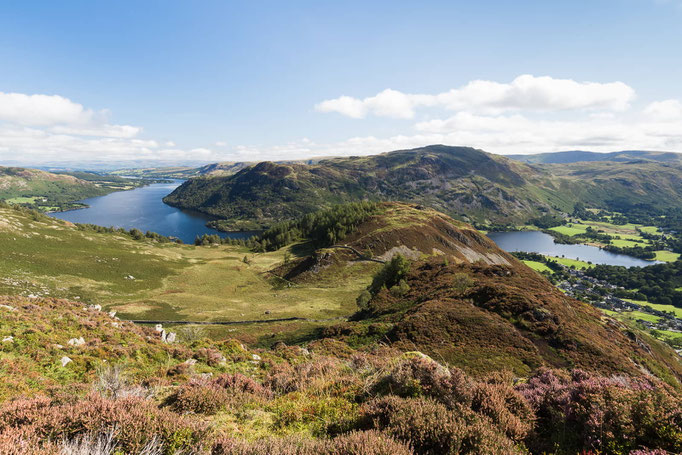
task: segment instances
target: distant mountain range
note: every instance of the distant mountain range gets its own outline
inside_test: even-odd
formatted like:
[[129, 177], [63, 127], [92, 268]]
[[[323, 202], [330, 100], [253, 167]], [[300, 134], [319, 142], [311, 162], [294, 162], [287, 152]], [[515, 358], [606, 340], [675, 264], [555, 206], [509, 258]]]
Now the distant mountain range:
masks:
[[460, 219], [485, 223], [519, 223], [548, 213], [571, 212], [577, 200], [589, 205], [608, 207], [616, 200], [662, 207], [679, 206], [682, 202], [682, 162], [645, 159], [594, 163], [586, 167], [583, 162], [533, 165], [472, 148], [435, 145], [411, 150], [404, 150], [369, 156], [326, 159], [310, 164], [265, 162], [244, 167], [234, 174], [228, 175], [234, 167], [217, 172], [213, 169], [205, 175], [190, 179], [163, 200], [170, 205], [199, 211], [224, 218], [223, 228], [264, 226], [276, 221], [292, 218], [333, 204], [359, 200], [395, 200], [424, 204]]
[[586, 151], [571, 151], [525, 155], [505, 155], [509, 158], [528, 163], [535, 164], [547, 164], [570, 163], [590, 161], [604, 161], [621, 162], [637, 160], [644, 160], [666, 162], [682, 163], [682, 153], [670, 152], [635, 151], [620, 151], [607, 153], [603, 153]]

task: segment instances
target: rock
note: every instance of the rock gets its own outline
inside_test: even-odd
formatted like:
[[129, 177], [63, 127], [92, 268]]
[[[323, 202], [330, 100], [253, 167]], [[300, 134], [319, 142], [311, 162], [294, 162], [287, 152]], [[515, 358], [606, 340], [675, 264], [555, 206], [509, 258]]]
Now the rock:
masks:
[[89, 305], [88, 308], [89, 310], [96, 311], [101, 311], [102, 309], [101, 305], [97, 304], [93, 304], [95, 305]]
[[195, 359], [189, 359], [184, 362], [184, 363], [191, 366], [197, 363], [197, 360]]
[[73, 360], [66, 356], [64, 356], [60, 359], [62, 366], [63, 367], [64, 367], [68, 364], [72, 362], [72, 361]]
[[17, 311], [17, 309], [13, 307], [8, 305], [0, 304], [0, 308], [10, 311]]
[[213, 373], [207, 372], [209, 373], [204, 373], [200, 374], [200, 378], [206, 380], [210, 379], [213, 375]]
[[163, 329], [162, 324], [156, 324], [155, 327], [155, 331], [159, 332], [163, 332]]
[[14, 341], [14, 340], [13, 336], [5, 336], [2, 340], [3, 343], [13, 343]]
[[176, 341], [176, 336], [177, 336], [175, 332], [170, 332], [166, 335], [165, 342], [171, 344], [172, 343]]
[[107, 314], [112, 318], [115, 318], [116, 317], [116, 313], [118, 312], [114, 311], [111, 311]]
[[81, 338], [73, 338], [71, 339], [66, 343], [72, 346], [80, 346], [85, 344], [85, 341], [83, 337], [79, 337]]
[[256, 354], [252, 354], [252, 359], [256, 361], [260, 361], [261, 359], [261, 357], [260, 356]]
[[59, 344], [54, 344], [56, 345], [52, 345], [57, 349], [63, 349], [64, 347], [63, 345]]

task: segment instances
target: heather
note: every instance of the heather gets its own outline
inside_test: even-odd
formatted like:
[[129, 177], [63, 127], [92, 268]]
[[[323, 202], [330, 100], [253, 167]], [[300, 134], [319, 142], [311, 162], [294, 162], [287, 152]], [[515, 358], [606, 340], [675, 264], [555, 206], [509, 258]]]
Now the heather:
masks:
[[[503, 370], [476, 377], [417, 352], [402, 353], [391, 347], [378, 345], [358, 351], [339, 341], [322, 340], [309, 343], [305, 348], [278, 343], [268, 350], [251, 351], [237, 342], [196, 339], [188, 342], [162, 343], [159, 333], [126, 324], [115, 328], [122, 332], [120, 339], [135, 345], [138, 352], [117, 351], [118, 359], [99, 345], [100, 362], [86, 342], [70, 353], [75, 360], [61, 367], [57, 362], [61, 353], [39, 343], [22, 352], [3, 347], [3, 362], [11, 354], [14, 359], [44, 358], [35, 367], [40, 374], [61, 370], [47, 385], [25, 379], [22, 387], [6, 388], [0, 408], [0, 454], [109, 454], [302, 455], [311, 454], [333, 455], [545, 454], [662, 454], [682, 451], [682, 412], [680, 391], [655, 379], [622, 375], [605, 376], [580, 370], [542, 369], [525, 378]], [[33, 300], [29, 309], [16, 299], [10, 311], [17, 322], [24, 312], [45, 317], [69, 308], [76, 320], [91, 325], [95, 332], [118, 321], [95, 309], [54, 305], [54, 300]], [[59, 330], [75, 330], [64, 323]]]
[[[267, 301], [284, 300], [290, 290], [321, 289], [318, 304], [329, 318], [337, 314], [326, 296], [340, 289], [338, 281], [362, 270], [363, 278], [345, 291], [361, 308], [349, 321], [327, 320], [319, 330], [285, 338], [278, 330], [279, 324], [260, 323], [259, 335], [229, 340], [230, 326], [217, 337], [210, 326], [157, 327], [122, 320], [98, 305], [55, 298], [9, 297], [0, 299], [0, 454], [142, 454], [146, 455], [297, 454], [567, 454], [658, 455], [682, 451], [680, 365], [676, 353], [639, 332], [626, 329], [582, 303], [562, 295], [540, 276], [497, 249], [476, 231], [432, 211], [402, 204], [382, 204], [382, 216], [372, 216], [346, 233], [344, 241], [358, 251], [386, 261], [383, 267], [374, 261], [368, 269], [357, 267], [358, 254], [350, 250], [320, 249], [281, 263], [281, 252], [232, 258], [238, 270], [215, 265], [213, 279], [226, 293], [214, 296], [225, 308], [244, 281], [231, 282], [241, 269], [254, 269], [251, 278], [260, 291], [248, 290], [249, 306], [270, 305], [256, 300], [267, 293]], [[199, 252], [192, 269], [204, 270], [208, 251], [215, 262], [233, 247], [199, 248], [164, 244], [163, 250]], [[198, 274], [177, 279], [205, 291]], [[184, 295], [180, 285], [174, 283], [163, 295]], [[291, 311], [311, 307], [308, 301], [291, 303]], [[273, 273], [281, 278], [277, 287], [268, 281]], [[292, 254], [304, 247], [297, 244], [286, 250]], [[146, 305], [157, 305], [151, 293]]]

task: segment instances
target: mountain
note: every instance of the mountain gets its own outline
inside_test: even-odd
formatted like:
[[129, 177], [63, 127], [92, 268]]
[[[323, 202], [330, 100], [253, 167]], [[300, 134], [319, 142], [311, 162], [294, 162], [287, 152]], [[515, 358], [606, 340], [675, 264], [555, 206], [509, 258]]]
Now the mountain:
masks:
[[[115, 175], [128, 176], [132, 176], [144, 178], [168, 178], [187, 179], [202, 176], [227, 176], [235, 174], [243, 169], [258, 164], [254, 162], [217, 162], [196, 167], [186, 166], [156, 167], [119, 169], [111, 173]], [[320, 159], [312, 158], [305, 160], [281, 161], [275, 162], [278, 164], [314, 164]]]
[[567, 151], [563, 152], [546, 153], [527, 155], [505, 155], [509, 158], [531, 164], [546, 164], [567, 163], [599, 161], [607, 161], [622, 162], [644, 160], [666, 162], [674, 162], [678, 163], [682, 162], [682, 153], [670, 152], [634, 151], [623, 151], [604, 153], [585, 151]]
[[424, 204], [452, 215], [460, 215], [479, 220], [492, 219], [496, 221], [520, 220], [551, 210], [549, 203], [538, 193], [536, 180], [546, 178], [528, 166], [502, 157], [471, 148], [439, 146], [432, 146], [419, 149], [392, 152], [373, 156], [326, 159], [310, 165], [263, 162], [246, 168], [232, 176], [190, 179], [163, 200], [167, 203], [182, 208], [189, 208], [225, 218], [230, 222], [251, 221], [261, 225], [268, 224], [274, 220], [287, 219], [333, 204], [365, 199], [370, 200], [398, 200]]
[[636, 202], [662, 208], [679, 206], [682, 199], [682, 187], [678, 185], [682, 171], [682, 163], [646, 161], [613, 162], [594, 166], [601, 173], [593, 172], [581, 163], [530, 165], [472, 148], [437, 145], [370, 156], [327, 159], [308, 165], [294, 163], [284, 164], [265, 162], [250, 166], [231, 176], [194, 178], [186, 182], [165, 198], [164, 202], [177, 207], [196, 210], [225, 219], [212, 225], [225, 230], [240, 228], [256, 228], [335, 204], [360, 200], [394, 200], [423, 204], [460, 219], [482, 223], [523, 223], [547, 213], [570, 213], [578, 201], [609, 209], [611, 201], [636, 196]]
[[76, 201], [92, 197], [105, 195], [115, 191], [130, 189], [149, 183], [145, 180], [136, 180], [124, 179], [120, 177], [87, 172], [55, 173], [34, 169], [10, 167], [0, 167], [0, 200], [26, 205], [46, 211], [51, 211], [84, 206]]
[[[473, 227], [424, 206], [399, 203], [363, 204], [359, 218], [337, 209], [279, 226], [292, 228], [286, 247], [256, 254], [244, 245], [209, 244], [205, 246], [178, 245], [118, 230], [72, 225], [17, 206], [0, 206], [0, 294], [0, 316], [0, 453], [103, 453], [141, 453], [238, 455], [259, 454], [387, 455], [588, 453], [589, 449], [612, 455], [652, 448], [678, 453], [682, 450], [681, 395], [682, 366], [677, 353], [660, 342], [562, 294], [543, 277], [503, 251]], [[317, 248], [314, 235], [323, 226], [339, 227], [338, 235]], [[174, 324], [186, 320], [240, 322], [222, 325]], [[133, 317], [163, 328], [124, 320]], [[294, 321], [280, 319], [289, 315], [304, 317]]]
[[337, 274], [351, 261], [358, 259], [358, 252], [388, 262], [398, 254], [412, 261], [404, 277], [405, 287], [398, 286], [399, 279], [376, 286], [364, 309], [352, 317], [354, 321], [323, 329], [324, 337], [354, 342], [387, 343], [403, 351], [418, 350], [476, 375], [507, 369], [523, 376], [540, 367], [579, 368], [604, 374], [658, 374], [676, 383], [682, 380], [682, 367], [675, 352], [645, 334], [635, 332], [603, 314], [600, 310], [566, 296], [546, 279], [498, 247], [489, 238], [470, 226], [431, 209], [399, 203], [383, 203], [376, 213], [361, 223], [340, 243], [344, 248], [322, 248], [309, 257], [295, 260], [274, 271], [293, 283], [308, 282], [323, 270], [325, 274]]

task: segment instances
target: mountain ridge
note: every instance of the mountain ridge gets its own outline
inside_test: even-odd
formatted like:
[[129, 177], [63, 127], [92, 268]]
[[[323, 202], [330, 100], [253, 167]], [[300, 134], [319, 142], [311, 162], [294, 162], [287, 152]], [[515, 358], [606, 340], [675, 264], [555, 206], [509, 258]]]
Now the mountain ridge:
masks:
[[[324, 159], [310, 165], [294, 163], [284, 164], [265, 162], [246, 167], [233, 175], [190, 179], [165, 198], [165, 202], [176, 207], [197, 210], [226, 220], [211, 226], [226, 230], [247, 226], [257, 228], [334, 204], [362, 200], [378, 201], [391, 200], [422, 204], [463, 220], [486, 224], [523, 224], [534, 218], [547, 214], [570, 213], [577, 201], [584, 197], [584, 202], [607, 208], [612, 198], [631, 196], [631, 184], [638, 185], [637, 202], [668, 207], [682, 202], [682, 190], [677, 184], [682, 174], [682, 162], [612, 162], [605, 177], [586, 172], [585, 163], [553, 164], [528, 164], [472, 148], [435, 145], [416, 149], [394, 151], [377, 155]], [[642, 173], [647, 175], [647, 181], [639, 180]]]

